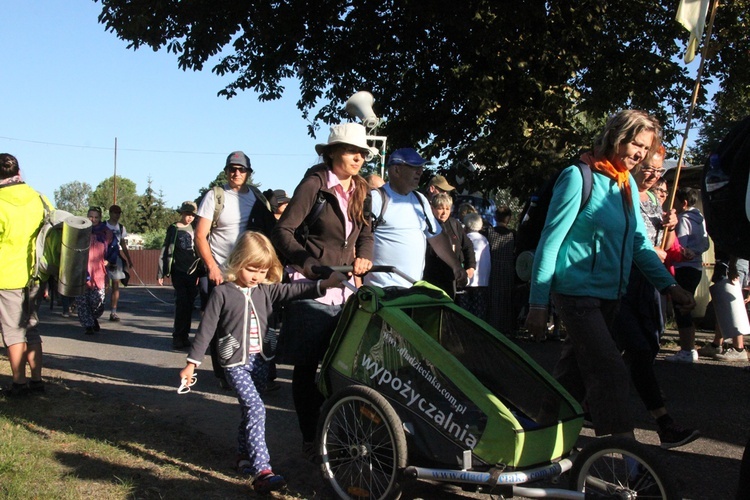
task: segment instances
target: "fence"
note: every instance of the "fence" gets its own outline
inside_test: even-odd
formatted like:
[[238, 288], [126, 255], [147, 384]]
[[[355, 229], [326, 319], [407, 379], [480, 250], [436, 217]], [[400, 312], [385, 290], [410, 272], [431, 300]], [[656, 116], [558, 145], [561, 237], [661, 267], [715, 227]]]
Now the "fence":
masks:
[[[132, 260], [132, 264], [138, 276], [131, 272], [130, 285], [157, 285], [157, 279], [158, 263], [161, 250], [128, 250]], [[165, 277], [164, 284], [171, 286], [171, 280]]]

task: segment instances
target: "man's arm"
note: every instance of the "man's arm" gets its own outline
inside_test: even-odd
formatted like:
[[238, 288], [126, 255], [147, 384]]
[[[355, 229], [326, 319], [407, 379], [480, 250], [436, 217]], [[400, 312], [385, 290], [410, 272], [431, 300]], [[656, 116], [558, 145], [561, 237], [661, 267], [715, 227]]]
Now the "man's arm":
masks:
[[428, 245], [435, 251], [436, 255], [452, 269], [456, 282], [456, 286], [460, 288], [465, 287], [468, 283], [467, 273], [463, 268], [452, 248], [451, 242], [444, 231], [431, 238], [427, 239]]
[[121, 240], [120, 243], [121, 254], [126, 258], [126, 264], [130, 267], [132, 267], [132, 259], [129, 253], [127, 242], [127, 234], [123, 226], [122, 233], [123, 231], [124, 235]]
[[196, 250], [199, 256], [203, 261], [207, 270], [207, 278], [219, 286], [223, 281], [223, 276], [217, 263], [213, 257], [208, 239], [211, 227], [212, 220], [204, 217], [197, 217], [198, 221], [195, 228], [194, 235], [195, 239], [194, 244]]

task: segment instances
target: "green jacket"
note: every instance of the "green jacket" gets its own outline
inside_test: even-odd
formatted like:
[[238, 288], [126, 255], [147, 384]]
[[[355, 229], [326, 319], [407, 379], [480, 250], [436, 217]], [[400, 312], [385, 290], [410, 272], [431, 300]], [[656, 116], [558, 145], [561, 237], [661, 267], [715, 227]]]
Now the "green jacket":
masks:
[[17, 183], [0, 187], [0, 289], [7, 290], [25, 288], [29, 282], [36, 256], [35, 244], [37, 235], [44, 219], [44, 210], [39, 193], [24, 183]]

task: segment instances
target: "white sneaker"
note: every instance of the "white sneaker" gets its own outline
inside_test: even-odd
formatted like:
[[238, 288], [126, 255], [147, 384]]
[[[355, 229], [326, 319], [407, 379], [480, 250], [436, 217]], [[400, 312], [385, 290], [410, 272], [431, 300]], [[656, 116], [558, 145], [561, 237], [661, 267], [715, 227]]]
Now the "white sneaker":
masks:
[[665, 357], [665, 360], [670, 362], [687, 363], [693, 363], [698, 361], [699, 357], [698, 352], [694, 349], [689, 351], [680, 349], [677, 353]]
[[722, 354], [723, 350], [723, 345], [715, 346], [710, 342], [709, 342], [699, 349], [698, 348], [698, 353], [700, 357], [714, 358], [717, 355]]
[[748, 357], [746, 351], [743, 349], [742, 351], [738, 351], [733, 348], [727, 348], [723, 353], [715, 355], [714, 358], [719, 361], [732, 362], [748, 362]]

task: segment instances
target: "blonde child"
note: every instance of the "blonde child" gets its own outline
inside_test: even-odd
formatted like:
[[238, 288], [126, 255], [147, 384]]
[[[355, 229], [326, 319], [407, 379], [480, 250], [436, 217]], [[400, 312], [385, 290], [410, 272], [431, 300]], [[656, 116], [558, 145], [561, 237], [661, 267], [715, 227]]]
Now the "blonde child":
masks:
[[193, 378], [195, 367], [201, 363], [214, 331], [218, 338], [219, 359], [229, 383], [237, 393], [242, 418], [238, 438], [238, 471], [253, 475], [253, 490], [263, 493], [281, 489], [286, 485], [283, 477], [272, 472], [270, 458], [265, 439], [265, 409], [259, 393], [268, 379], [268, 360], [274, 356], [268, 343], [263, 343], [268, 331], [268, 322], [275, 306], [284, 301], [319, 297], [329, 288], [341, 285], [341, 279], [347, 279], [340, 273], [333, 273], [328, 279], [305, 283], [281, 284], [282, 267], [270, 242], [263, 234], [246, 230], [240, 237], [227, 262], [226, 281], [214, 289], [210, 297], [198, 330], [187, 358], [187, 366], [179, 373], [184, 384]]

